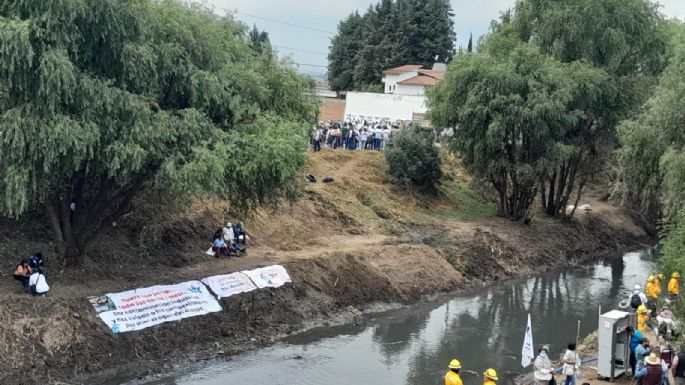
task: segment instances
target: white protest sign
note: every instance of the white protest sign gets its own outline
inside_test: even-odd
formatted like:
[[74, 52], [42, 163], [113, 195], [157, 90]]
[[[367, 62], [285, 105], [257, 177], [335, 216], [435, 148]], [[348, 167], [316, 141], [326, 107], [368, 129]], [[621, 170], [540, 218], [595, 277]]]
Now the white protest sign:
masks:
[[217, 296], [219, 298], [229, 297], [237, 294], [249, 292], [257, 289], [257, 287], [246, 274], [238, 272], [230, 274], [214, 276], [203, 279], [202, 282], [208, 286]]
[[104, 296], [87, 297], [99, 316], [115, 334], [142, 329], [163, 323], [215, 312], [223, 311], [221, 306], [200, 281], [188, 281], [180, 284], [148, 287], [117, 293], [111, 293]]
[[277, 265], [242, 272], [250, 278], [259, 289], [268, 287], [275, 288], [282, 286], [287, 282], [292, 282], [292, 280], [283, 266]]

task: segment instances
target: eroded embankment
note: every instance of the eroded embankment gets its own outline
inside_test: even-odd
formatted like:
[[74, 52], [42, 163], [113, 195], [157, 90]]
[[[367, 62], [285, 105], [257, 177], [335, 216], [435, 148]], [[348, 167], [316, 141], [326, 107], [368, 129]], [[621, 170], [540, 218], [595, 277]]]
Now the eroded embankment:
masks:
[[293, 277], [293, 284], [278, 289], [257, 291], [221, 300], [224, 311], [149, 328], [141, 331], [115, 335], [99, 320], [86, 300], [81, 297], [13, 298], [0, 300], [0, 353], [6, 358], [0, 361], [0, 384], [39, 384], [59, 382], [93, 384], [122, 373], [151, 374], [185, 362], [229, 355], [271, 343], [280, 337], [312, 327], [355, 321], [364, 306], [376, 302], [415, 302], [424, 295], [455, 290], [469, 283], [522, 275], [550, 268], [568, 267], [602, 256], [623, 246], [637, 245], [641, 240], [639, 232], [596, 217], [575, 225], [541, 224], [531, 229], [495, 219], [489, 226], [477, 226], [467, 231], [444, 228], [434, 231], [422, 230], [425, 236], [399, 237], [380, 245], [330, 253], [322, 256], [297, 259], [283, 263]]

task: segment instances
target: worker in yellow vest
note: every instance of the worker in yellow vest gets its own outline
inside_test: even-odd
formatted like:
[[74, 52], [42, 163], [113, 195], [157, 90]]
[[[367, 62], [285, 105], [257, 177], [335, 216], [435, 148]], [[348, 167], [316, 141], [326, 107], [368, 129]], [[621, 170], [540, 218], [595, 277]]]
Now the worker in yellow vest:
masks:
[[655, 276], [651, 275], [648, 277], [648, 281], [645, 289], [645, 293], [649, 300], [655, 300], [658, 298], [656, 282], [655, 281]]
[[462, 381], [459, 374], [461, 367], [460, 361], [454, 358], [450, 363], [448, 367], [450, 370], [445, 376], [445, 385], [463, 385]]
[[647, 307], [644, 305], [640, 305], [637, 309], [637, 328], [641, 333], [645, 334], [647, 331], [647, 322], [649, 318], [649, 313]]
[[655, 278], [655, 284], [657, 291], [657, 296], [660, 296], [662, 292], [662, 288], [663, 282], [665, 278], [665, 275], [661, 273], [659, 273]]
[[496, 381], [498, 381], [498, 379], [497, 374], [495, 370], [491, 368], [488, 368], [484, 373], [484, 380], [483, 385], [496, 385]]
[[669, 280], [668, 289], [669, 294], [673, 295], [674, 296], [678, 296], [679, 294], [679, 274], [678, 272], [674, 272], [670, 281]]

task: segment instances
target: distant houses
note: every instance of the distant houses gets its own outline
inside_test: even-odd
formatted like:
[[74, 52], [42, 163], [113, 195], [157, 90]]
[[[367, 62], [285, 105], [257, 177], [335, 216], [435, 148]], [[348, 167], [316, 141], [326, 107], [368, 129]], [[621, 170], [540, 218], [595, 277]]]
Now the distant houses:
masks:
[[387, 70], [383, 72], [384, 93], [389, 94], [402, 95], [425, 96], [427, 89], [434, 86], [445, 77], [446, 69], [446, 65], [442, 63], [436, 63], [432, 69], [425, 69], [420, 65], [405, 65]]
[[429, 126], [431, 122], [425, 121], [425, 115], [427, 111], [427, 91], [444, 79], [447, 67], [444, 63], [435, 63], [431, 69], [424, 68], [420, 65], [411, 64], [389, 69], [383, 72], [384, 93], [354, 92], [342, 92], [344, 99], [334, 99], [319, 92], [322, 102], [320, 114], [320, 121], [337, 121], [344, 120], [348, 121], [389, 122], [411, 122], [423, 126]]

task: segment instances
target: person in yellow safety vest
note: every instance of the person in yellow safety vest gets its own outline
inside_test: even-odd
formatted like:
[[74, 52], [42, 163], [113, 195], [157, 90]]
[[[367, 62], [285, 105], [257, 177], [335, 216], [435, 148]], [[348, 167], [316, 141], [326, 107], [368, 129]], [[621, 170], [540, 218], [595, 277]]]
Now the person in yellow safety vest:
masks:
[[655, 278], [655, 284], [657, 291], [657, 296], [660, 296], [662, 292], [662, 288], [663, 282], [665, 278], [665, 275], [661, 273], [659, 273]]
[[645, 334], [647, 331], [647, 322], [649, 318], [649, 313], [647, 307], [644, 305], [640, 305], [637, 310], [637, 328], [641, 333]]
[[454, 358], [450, 363], [448, 367], [450, 370], [445, 376], [445, 385], [463, 385], [462, 381], [459, 374], [461, 367], [460, 361]]
[[645, 293], [649, 300], [654, 300], [658, 298], [657, 290], [656, 289], [655, 276], [651, 275], [648, 277], [648, 281], [645, 289]]
[[491, 368], [488, 368], [484, 373], [484, 380], [483, 385], [496, 385], [496, 381], [498, 381], [498, 379], [497, 374], [495, 370]]
[[679, 274], [678, 272], [674, 272], [670, 281], [669, 280], [668, 289], [669, 294], [676, 296], [679, 295]]

